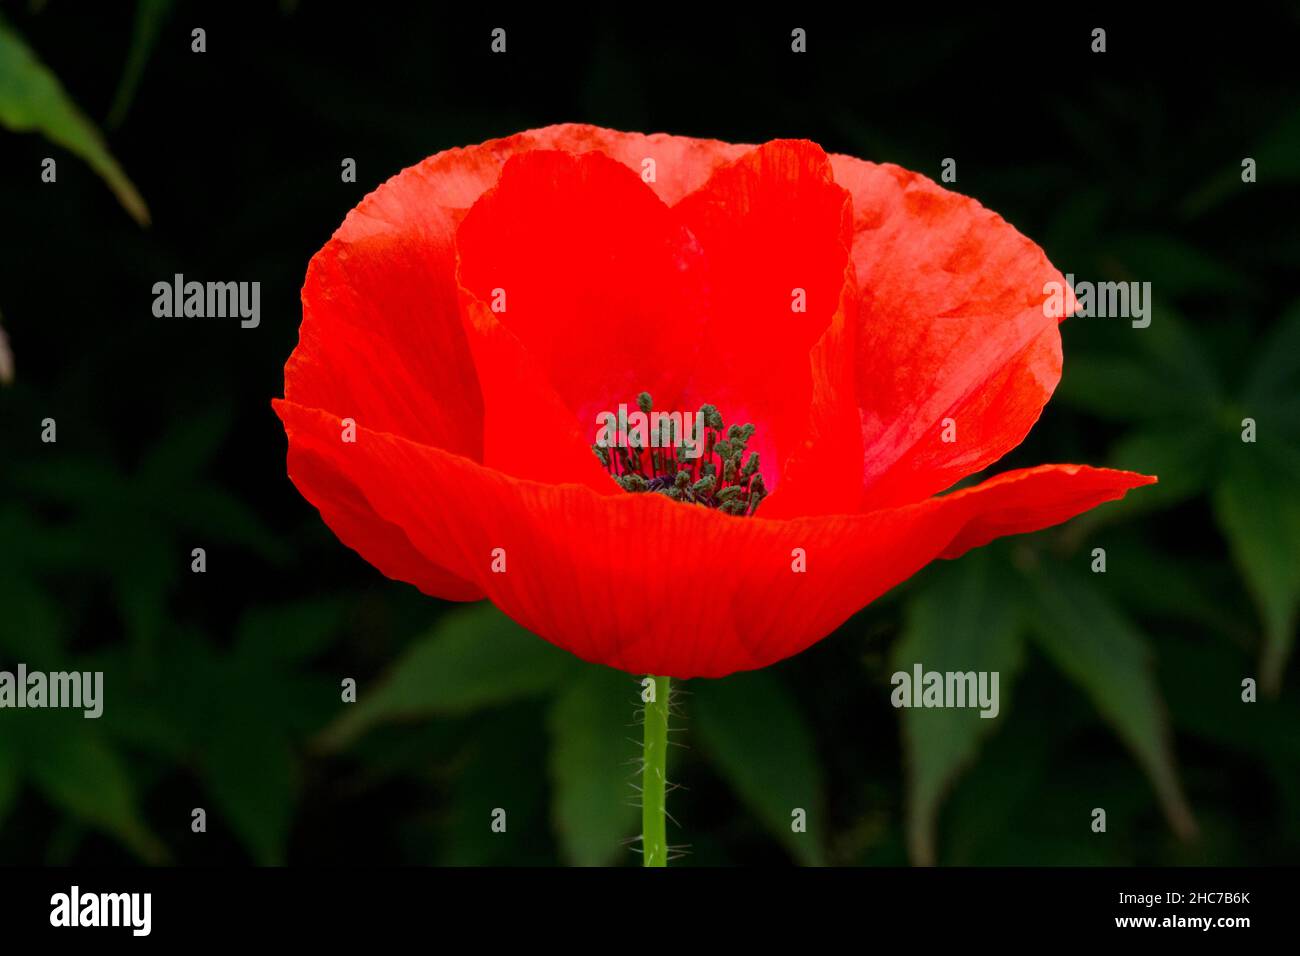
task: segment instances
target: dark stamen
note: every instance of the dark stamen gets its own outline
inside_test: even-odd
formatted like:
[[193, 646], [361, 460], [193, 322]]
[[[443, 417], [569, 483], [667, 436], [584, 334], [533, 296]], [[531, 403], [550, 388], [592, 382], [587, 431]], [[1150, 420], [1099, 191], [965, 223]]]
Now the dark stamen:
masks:
[[[671, 419], [661, 419], [657, 435], [650, 436], [650, 449], [641, 446], [634, 435], [627, 435], [627, 447], [609, 448], [593, 444], [593, 451], [614, 480], [626, 491], [636, 493], [658, 493], [677, 501], [713, 508], [727, 514], [741, 516], [754, 514], [767, 493], [759, 467], [759, 455], [753, 451], [746, 456], [746, 445], [756, 431], [753, 424], [724, 426], [722, 417], [715, 406], [706, 403], [699, 410], [698, 419], [703, 429], [702, 453], [694, 459], [687, 457], [684, 436], [678, 436]], [[643, 391], [637, 397], [637, 406], [649, 421], [653, 406], [651, 396]], [[680, 437], [682, 441], [674, 453], [670, 450]]]

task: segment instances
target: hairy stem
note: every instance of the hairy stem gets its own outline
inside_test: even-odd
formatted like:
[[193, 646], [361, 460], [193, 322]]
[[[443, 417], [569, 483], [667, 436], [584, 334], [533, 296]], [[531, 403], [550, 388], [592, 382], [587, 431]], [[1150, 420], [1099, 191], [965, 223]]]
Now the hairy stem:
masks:
[[665, 804], [670, 682], [670, 677], [653, 677], [654, 699], [646, 703], [644, 713], [644, 760], [642, 776], [642, 838], [643, 866], [666, 867], [667, 857]]

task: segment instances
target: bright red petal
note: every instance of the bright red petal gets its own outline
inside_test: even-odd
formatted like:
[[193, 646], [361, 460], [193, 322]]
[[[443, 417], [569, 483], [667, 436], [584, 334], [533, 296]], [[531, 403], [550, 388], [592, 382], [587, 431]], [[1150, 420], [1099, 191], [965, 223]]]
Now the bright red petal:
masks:
[[[1130, 473], [1059, 464], [1005, 474], [976, 487], [908, 506], [860, 515], [803, 518], [786, 521], [733, 518], [652, 495], [601, 496], [579, 485], [556, 486], [515, 479], [458, 456], [398, 437], [359, 429], [356, 444], [342, 443], [336, 417], [287, 402], [275, 403], [293, 445], [305, 453], [294, 481], [310, 500], [341, 473], [388, 525], [402, 528], [412, 548], [429, 562], [475, 585], [524, 627], [583, 658], [633, 672], [680, 677], [714, 676], [761, 667], [798, 652], [828, 634], [854, 612], [937, 557], [952, 557], [997, 535], [1037, 530], [1154, 480]], [[802, 549], [807, 571], [792, 571], [795, 549]], [[505, 573], [493, 573], [492, 564], [504, 553]]]
[[707, 262], [710, 299], [715, 312], [707, 352], [723, 374], [714, 399], [728, 420], [753, 421], [760, 428], [750, 445], [769, 466], [763, 476], [774, 493], [763, 505], [768, 516], [854, 511], [861, 486], [861, 428], [851, 394], [851, 318], [857, 311], [857, 293], [850, 254], [852, 211], [849, 195], [833, 181], [829, 159], [819, 147], [806, 141], [772, 141], [721, 168], [699, 190], [683, 199], [673, 210], [700, 244]]
[[343, 544], [354, 550], [386, 576], [412, 584], [427, 594], [453, 601], [481, 600], [485, 595], [478, 586], [457, 576], [432, 557], [423, 554], [412, 545], [403, 529], [376, 514], [367, 499], [346, 474], [316, 452], [291, 439], [287, 462], [287, 473], [300, 492], [320, 513], [325, 523]]
[[[656, 160], [656, 181], [650, 187], [671, 202], [705, 182], [716, 167], [747, 151], [748, 147], [663, 135], [626, 134], [580, 125], [561, 125], [439, 153], [387, 181], [352, 210], [328, 243], [311, 261], [303, 290], [303, 317], [299, 342], [285, 367], [285, 396], [287, 400], [353, 419], [368, 428], [398, 434], [478, 460], [483, 460], [483, 392], [462, 323], [456, 274], [455, 232], [466, 210], [497, 182], [503, 165], [512, 155], [541, 148], [607, 152], [640, 174], [645, 158]], [[382, 519], [365, 512], [364, 498], [354, 489], [339, 485], [318, 489], [313, 502], [340, 538], [389, 575], [412, 581], [429, 592], [456, 599], [474, 595], [473, 589], [451, 577], [442, 582], [395, 556], [401, 551], [399, 528], [384, 529]]]
[[[866, 509], [921, 500], [988, 466], [1018, 444], [1031, 428], [1060, 378], [1061, 354], [1058, 319], [1044, 315], [1044, 284], [1064, 281], [1037, 246], [975, 200], [944, 190], [920, 174], [837, 155], [832, 158], [836, 180], [852, 193], [854, 206], [854, 257], [862, 299], [855, 381], [862, 415], [866, 478], [862, 506]], [[954, 422], [956, 441], [945, 441], [944, 419]]]
[[627, 167], [601, 154], [536, 151], [509, 161], [499, 183], [469, 211], [458, 233], [459, 277], [471, 308], [469, 332], [484, 383], [486, 464], [514, 475], [552, 481], [582, 481], [600, 490], [616, 488], [591, 452], [600, 412], [613, 412], [647, 389], [660, 409], [694, 410], [684, 404], [690, 383], [702, 376], [707, 358], [695, 319], [707, 306], [704, 263], [696, 246], [665, 204]]
[[[847, 379], [846, 313], [854, 307], [847, 194], [832, 182], [825, 153], [807, 142], [772, 142], [723, 167], [671, 211], [627, 168], [600, 154], [531, 153], [509, 163], [499, 184], [470, 211], [459, 231], [460, 277], [471, 307], [470, 339], [485, 387], [487, 464], [525, 478], [607, 483], [589, 452], [597, 416], [649, 390], [660, 410], [695, 411], [705, 400], [717, 405], [728, 423], [753, 422], [759, 429], [749, 448], [759, 452], [775, 512], [850, 510], [860, 489], [860, 430]], [[519, 421], [523, 408], [536, 435], [547, 437], [549, 451], [543, 460], [519, 459]], [[785, 472], [808, 475], [802, 491], [780, 488]], [[494, 313], [486, 304], [494, 300], [505, 304]]]

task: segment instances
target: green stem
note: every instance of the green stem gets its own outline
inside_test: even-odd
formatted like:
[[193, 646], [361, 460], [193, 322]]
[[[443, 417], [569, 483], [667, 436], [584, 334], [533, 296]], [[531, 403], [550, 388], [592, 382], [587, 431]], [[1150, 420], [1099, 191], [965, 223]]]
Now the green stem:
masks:
[[667, 862], [666, 828], [665, 819], [666, 763], [668, 744], [669, 697], [671, 679], [667, 677], [654, 677], [654, 700], [644, 706], [644, 761], [642, 779], [642, 838], [643, 866], [664, 867]]

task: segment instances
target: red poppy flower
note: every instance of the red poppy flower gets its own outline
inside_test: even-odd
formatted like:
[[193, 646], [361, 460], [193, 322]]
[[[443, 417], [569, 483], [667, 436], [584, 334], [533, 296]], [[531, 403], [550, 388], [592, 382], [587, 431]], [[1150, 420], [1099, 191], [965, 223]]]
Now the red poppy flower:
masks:
[[[288, 435], [288, 474], [341, 540], [387, 575], [452, 601], [489, 598], [520, 624], [582, 658], [633, 672], [681, 677], [716, 676], [773, 663], [813, 644], [866, 604], [937, 558], [953, 558], [996, 537], [1050, 527], [1154, 478], [1078, 465], [1049, 465], [1005, 473], [970, 488], [938, 494], [1016, 447], [1034, 423], [1061, 375], [1059, 321], [1044, 314], [1044, 284], [1064, 281], [1037, 246], [978, 203], [904, 169], [826, 154], [810, 141], [775, 141], [756, 147], [566, 124], [441, 153], [397, 175], [361, 202], [307, 268], [299, 343], [285, 366], [285, 398], [274, 403]], [[675, 459], [631, 469], [624, 452], [592, 454], [597, 417], [644, 392], [659, 409], [695, 411], [707, 402], [726, 424], [752, 428], [711, 432], [710, 458], [687, 461], [688, 484], [675, 481]]]

